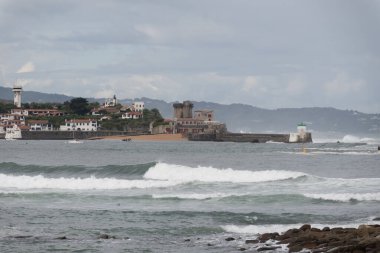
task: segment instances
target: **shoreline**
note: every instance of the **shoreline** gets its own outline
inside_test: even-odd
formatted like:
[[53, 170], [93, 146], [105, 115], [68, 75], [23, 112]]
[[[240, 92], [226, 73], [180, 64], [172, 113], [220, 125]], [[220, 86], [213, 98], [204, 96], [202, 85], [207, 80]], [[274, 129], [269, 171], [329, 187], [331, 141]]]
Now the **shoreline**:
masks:
[[123, 140], [127, 139], [133, 141], [184, 141], [188, 141], [188, 139], [187, 138], [182, 136], [182, 134], [147, 134], [145, 135], [134, 135], [129, 136], [125, 135], [105, 136], [92, 138], [87, 139], [90, 140]]
[[[313, 227], [309, 224], [305, 224], [298, 228], [293, 228], [281, 233], [274, 232], [272, 233], [264, 233], [260, 234], [255, 238], [245, 240], [245, 245], [239, 248], [240, 251], [252, 250], [253, 249], [259, 252], [272, 252], [280, 249], [285, 250], [287, 249], [289, 253], [294, 252], [299, 252], [320, 253], [324, 252], [335, 253], [376, 253], [380, 252], [380, 225], [378, 224], [367, 225], [365, 224], [361, 225], [356, 228], [329, 227], [325, 227], [321, 229]], [[233, 237], [227, 237], [225, 241], [233, 241], [238, 240]], [[380, 218], [376, 218], [375, 221], [380, 220]]]

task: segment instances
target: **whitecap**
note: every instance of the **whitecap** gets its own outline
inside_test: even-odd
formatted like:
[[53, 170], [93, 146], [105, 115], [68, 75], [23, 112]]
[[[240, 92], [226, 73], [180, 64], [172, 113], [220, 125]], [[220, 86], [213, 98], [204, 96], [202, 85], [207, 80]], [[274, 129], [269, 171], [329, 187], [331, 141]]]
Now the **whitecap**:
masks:
[[144, 174], [144, 179], [165, 180], [171, 181], [190, 182], [196, 181], [203, 182], [232, 182], [236, 183], [257, 182], [273, 181], [290, 179], [294, 179], [306, 175], [306, 174], [299, 172], [280, 170], [246, 171], [248, 170], [234, 170], [230, 168], [226, 169], [219, 169], [211, 167], [191, 167], [180, 165], [161, 163], [159, 163], [152, 167]]
[[355, 200], [358, 201], [380, 201], [380, 193], [378, 192], [376, 193], [337, 193], [317, 194], [304, 194], [304, 196], [309, 198], [327, 200], [334, 201], [347, 202]]
[[35, 176], [24, 176], [26, 175], [18, 176], [0, 174], [1, 188], [32, 189], [58, 189], [81, 190], [89, 190], [93, 189], [95, 190], [130, 189], [134, 188], [143, 189], [147, 188], [170, 187], [178, 184], [181, 182], [154, 180], [130, 180], [110, 178], [97, 178], [93, 176], [86, 178], [48, 178], [41, 175]]

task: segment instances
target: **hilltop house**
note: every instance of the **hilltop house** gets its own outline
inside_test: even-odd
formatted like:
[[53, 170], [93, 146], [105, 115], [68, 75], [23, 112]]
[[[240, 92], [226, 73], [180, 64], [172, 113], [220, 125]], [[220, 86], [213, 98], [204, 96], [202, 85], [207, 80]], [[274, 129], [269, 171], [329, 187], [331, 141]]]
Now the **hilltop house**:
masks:
[[122, 108], [126, 111], [122, 114], [122, 119], [139, 119], [143, 118], [144, 102], [134, 102], [133, 101], [132, 106], [125, 106]]
[[132, 111], [137, 111], [135, 112], [139, 111], [137, 112], [143, 112], [144, 108], [144, 102], [133, 102], [132, 105]]
[[142, 112], [136, 111], [128, 111], [130, 112], [126, 112], [122, 114], [122, 119], [138, 119], [143, 118], [143, 116]]

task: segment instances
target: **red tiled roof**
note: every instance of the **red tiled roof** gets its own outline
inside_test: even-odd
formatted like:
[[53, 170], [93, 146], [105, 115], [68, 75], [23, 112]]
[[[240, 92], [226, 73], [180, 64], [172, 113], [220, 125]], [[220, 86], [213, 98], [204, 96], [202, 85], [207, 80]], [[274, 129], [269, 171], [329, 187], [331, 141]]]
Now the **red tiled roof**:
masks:
[[28, 111], [43, 112], [47, 111], [52, 112], [62, 112], [62, 111], [55, 109], [25, 109], [23, 110], [30, 112]]
[[94, 121], [98, 121], [95, 119], [73, 119], [69, 120], [65, 120], [65, 122], [74, 123], [85, 123]]
[[28, 120], [27, 123], [30, 124], [48, 124], [48, 120]]
[[142, 113], [140, 112], [127, 112], [127, 114], [132, 115], [142, 115]]

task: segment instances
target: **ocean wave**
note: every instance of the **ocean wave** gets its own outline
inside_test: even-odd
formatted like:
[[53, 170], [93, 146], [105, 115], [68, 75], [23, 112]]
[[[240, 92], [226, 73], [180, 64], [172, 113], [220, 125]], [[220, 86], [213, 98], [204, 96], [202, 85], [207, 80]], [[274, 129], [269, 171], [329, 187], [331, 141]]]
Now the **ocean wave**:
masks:
[[142, 176], [146, 179], [165, 180], [173, 181], [190, 182], [198, 181], [201, 182], [227, 182], [240, 183], [259, 182], [274, 181], [299, 178], [306, 175], [306, 174], [299, 172], [280, 170], [249, 171], [245, 170], [234, 170], [230, 168], [226, 169], [219, 169], [211, 167], [192, 167], [162, 163], [159, 163], [152, 167]]
[[341, 151], [335, 151], [337, 152], [331, 151], [313, 151], [308, 153], [313, 154], [318, 154], [335, 155], [360, 155], [365, 156], [374, 155], [378, 155], [380, 154], [376, 151], [345, 151], [347, 152]]
[[347, 202], [352, 201], [380, 201], [380, 193], [365, 193], [361, 194], [357, 193], [321, 194], [275, 194], [261, 195], [238, 193], [228, 193], [219, 192], [215, 193], [183, 193], [161, 194], [153, 194], [151, 198], [158, 199], [179, 199], [190, 200], [188, 199], [198, 200], [219, 199], [223, 201], [247, 201], [259, 203], [272, 203], [291, 202], [293, 203], [308, 202], [312, 199], [316, 199], [328, 202], [329, 201]]
[[121, 178], [140, 177], [145, 174], [148, 169], [156, 164], [155, 162], [150, 163], [131, 165], [111, 165], [95, 167], [81, 166], [55, 166], [27, 165], [23, 165], [7, 162], [9, 163], [0, 163], [0, 173], [6, 174], [19, 175], [43, 175], [47, 177], [85, 177], [94, 176], [99, 178], [102, 177], [116, 177]]
[[309, 198], [325, 200], [332, 201], [346, 202], [353, 201], [380, 201], [380, 193], [330, 193], [326, 194], [304, 194], [304, 196]]
[[313, 142], [316, 143], [335, 143], [339, 142], [341, 143], [360, 144], [373, 144], [380, 143], [380, 140], [378, 139], [367, 137], [363, 137], [363, 138], [353, 135], [347, 134], [349, 135], [344, 135], [343, 138], [338, 137], [336, 138], [313, 138]]
[[341, 140], [341, 142], [346, 143], [363, 143], [372, 142], [376, 140], [372, 138], [361, 138], [356, 136], [350, 135], [345, 135]]
[[272, 203], [287, 202], [297, 202], [306, 201], [309, 199], [301, 194], [273, 194], [263, 195], [259, 194], [257, 195], [253, 193], [252, 194], [244, 193], [237, 193], [216, 192], [212, 193], [182, 193], [160, 194], [153, 194], [151, 198], [158, 199], [183, 199], [187, 200], [189, 199], [198, 200], [219, 199], [223, 201], [233, 202], [236, 201], [247, 201], [261, 203], [269, 203], [274, 202]]
[[[100, 189], [118, 189], [170, 187], [193, 182], [230, 182], [237, 183], [273, 181], [290, 179], [294, 179], [307, 175], [303, 173], [298, 172], [275, 170], [253, 171], [226, 169], [220, 169], [209, 167], [190, 167], [186, 166], [162, 163], [154, 163], [139, 165], [134, 165], [118, 166], [112, 165], [100, 167], [70, 166], [52, 166], [20, 165], [13, 163], [0, 163], [0, 176], [1, 188], [26, 189], [75, 189], [81, 190]], [[211, 196], [202, 195], [202, 194], [191, 193], [191, 195], [176, 196], [182, 198], [193, 198], [198, 199], [220, 197], [225, 197], [229, 195], [223, 193]]]
[[97, 178], [93, 176], [86, 178], [48, 178], [40, 175], [36, 176], [17, 176], [1, 174], [0, 175], [1, 188], [32, 189], [58, 189], [81, 190], [102, 190], [125, 189], [130, 189], [134, 188], [141, 189], [152, 188], [171, 187], [180, 184], [181, 182], [172, 181], [150, 180], [130, 180], [110, 178]]
[[187, 199], [202, 200], [216, 198], [224, 198], [228, 197], [237, 196], [236, 194], [222, 193], [180, 193], [176, 194], [154, 194], [153, 193], [152, 198], [157, 199], [166, 199], [170, 198], [181, 199]]

